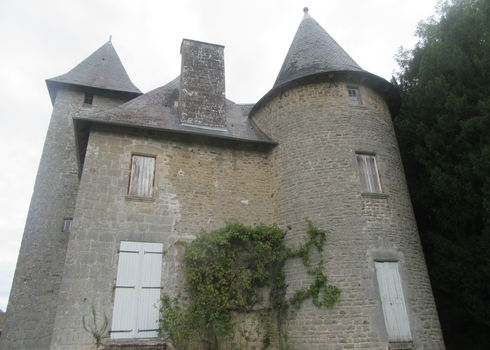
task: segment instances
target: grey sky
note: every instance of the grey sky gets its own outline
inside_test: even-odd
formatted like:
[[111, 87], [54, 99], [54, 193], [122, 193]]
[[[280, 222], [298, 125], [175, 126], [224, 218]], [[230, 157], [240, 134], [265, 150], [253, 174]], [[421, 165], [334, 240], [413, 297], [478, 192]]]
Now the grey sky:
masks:
[[400, 46], [411, 48], [416, 42], [414, 35], [417, 22], [433, 14], [437, 0], [271, 0], [267, 1], [203, 0], [140, 0], [136, 1], [118, 0], [18, 0], [14, 1], [0, 0], [0, 126], [0, 163], [2, 167], [0, 174], [0, 309], [5, 310], [36, 173], [52, 108], [44, 80], [66, 73], [106, 42], [111, 34], [113, 44], [134, 84], [145, 93], [170, 81], [180, 73], [180, 42], [185, 38], [225, 45], [226, 85], [226, 97], [237, 103], [255, 102], [271, 88], [303, 15], [303, 7], [309, 7], [309, 13], [347, 52], [363, 69], [389, 80], [397, 66], [393, 58]]

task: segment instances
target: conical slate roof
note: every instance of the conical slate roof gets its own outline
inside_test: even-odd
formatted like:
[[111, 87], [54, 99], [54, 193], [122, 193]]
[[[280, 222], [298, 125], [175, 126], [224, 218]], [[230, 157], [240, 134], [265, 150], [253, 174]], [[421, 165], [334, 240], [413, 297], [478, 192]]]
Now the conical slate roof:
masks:
[[51, 96], [52, 90], [58, 83], [63, 83], [95, 88], [109, 90], [141, 94], [141, 91], [132, 83], [113, 46], [110, 40], [70, 71], [68, 73], [46, 80]]
[[304, 15], [272, 89], [257, 102], [249, 113], [251, 117], [272, 99], [288, 90], [297, 86], [311, 83], [328, 82], [333, 84], [337, 81], [346, 81], [367, 86], [380, 94], [387, 101], [392, 117], [398, 113], [401, 102], [400, 95], [394, 86], [384, 79], [362, 69], [341, 47], [308, 13], [308, 8], [304, 8]]
[[275, 83], [274, 88], [296, 79], [310, 75], [334, 71], [363, 71], [360, 67], [342, 48], [308, 13], [308, 8], [304, 8], [304, 16], [291, 45]]

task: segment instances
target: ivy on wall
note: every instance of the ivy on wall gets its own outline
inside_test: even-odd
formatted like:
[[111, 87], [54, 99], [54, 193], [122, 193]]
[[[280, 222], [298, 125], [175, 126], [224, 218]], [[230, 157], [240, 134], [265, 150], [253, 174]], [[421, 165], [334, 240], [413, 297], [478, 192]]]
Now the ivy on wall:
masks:
[[[183, 258], [187, 283], [188, 302], [184, 303], [181, 297], [172, 298], [166, 294], [162, 299], [161, 318], [161, 334], [166, 334], [179, 349], [217, 349], [224, 340], [240, 331], [234, 322], [234, 313], [255, 313], [260, 323], [255, 329], [261, 340], [264, 350], [276, 341], [278, 348], [287, 348], [287, 335], [283, 331], [281, 324], [286, 317], [290, 306], [294, 309], [300, 308], [302, 302], [310, 298], [316, 307], [332, 307], [339, 298], [341, 290], [329, 284], [324, 272], [324, 265], [321, 253], [326, 241], [327, 231], [316, 228], [308, 219], [308, 227], [304, 243], [294, 250], [285, 245], [284, 239], [288, 231], [284, 232], [276, 226], [261, 225], [253, 227], [235, 223], [226, 223], [225, 227], [208, 233], [204, 232], [196, 239], [188, 244]], [[287, 286], [285, 280], [284, 266], [287, 260], [299, 257], [313, 279], [311, 286], [296, 291], [290, 299], [286, 298]], [[320, 261], [315, 267], [311, 266], [310, 254], [315, 248], [320, 255]]]

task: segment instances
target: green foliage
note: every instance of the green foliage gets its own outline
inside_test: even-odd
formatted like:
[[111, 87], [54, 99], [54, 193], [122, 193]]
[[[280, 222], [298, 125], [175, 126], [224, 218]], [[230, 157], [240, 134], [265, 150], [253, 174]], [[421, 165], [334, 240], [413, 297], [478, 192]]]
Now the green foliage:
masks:
[[[316, 307], [322, 307], [331, 308], [340, 297], [340, 290], [336, 287], [328, 284], [328, 278], [323, 274], [324, 266], [324, 262], [322, 258], [315, 269], [309, 269], [307, 273], [314, 276], [314, 281], [309, 288], [304, 288], [296, 291], [289, 301], [297, 309], [299, 308], [304, 300], [311, 298], [313, 303]], [[324, 244], [326, 240], [326, 231], [318, 229], [312, 225], [311, 221], [307, 220], [308, 224], [307, 234], [309, 238], [297, 251], [289, 251], [289, 257], [300, 256], [302, 259], [304, 266], [308, 267], [310, 266], [309, 255], [309, 251], [316, 246], [318, 252], [321, 253]], [[321, 301], [318, 297], [322, 291], [323, 295]]]
[[[467, 324], [472, 330], [485, 329], [483, 333], [490, 334], [490, 305], [488, 301], [490, 290], [490, 198], [490, 2], [483, 0], [461, 0], [440, 4], [438, 17], [419, 24], [417, 33], [421, 40], [413, 50], [399, 52], [398, 59], [400, 70], [395, 81], [402, 97], [402, 108], [395, 120], [395, 125], [418, 225], [427, 259], [429, 269], [448, 349], [458, 348], [456, 335], [464, 333]], [[461, 335], [462, 340], [479, 338], [468, 333]], [[466, 342], [463, 347], [479, 348]]]
[[[298, 291], [290, 301], [286, 300], [287, 286], [283, 269], [287, 259], [299, 258], [307, 268], [311, 265], [310, 252], [316, 248], [320, 255], [326, 241], [327, 232], [316, 228], [308, 221], [307, 239], [295, 251], [284, 244], [285, 233], [276, 226], [261, 225], [252, 227], [236, 223], [227, 223], [224, 228], [209, 233], [204, 232], [195, 240], [187, 245], [184, 257], [187, 290], [190, 300], [188, 305], [184, 305], [181, 300], [165, 296], [162, 300], [161, 319], [161, 328], [177, 346], [183, 349], [193, 349], [203, 345], [205, 349], [218, 347], [218, 339], [224, 339], [233, 335], [237, 331], [233, 319], [233, 313], [258, 313], [261, 325], [256, 330], [261, 336], [263, 348], [268, 348], [275, 339], [282, 344], [286, 337], [281, 328], [281, 321], [286, 315], [290, 302], [297, 308], [305, 299], [312, 298], [316, 307], [332, 307], [341, 294], [337, 287], [331, 286], [323, 272], [323, 261], [310, 272], [314, 277], [314, 282], [308, 289]], [[275, 317], [277, 325], [272, 325]]]
[[159, 336], [166, 335], [174, 344], [178, 349], [199, 350], [213, 348], [215, 344], [210, 344], [209, 339], [209, 329], [200, 323], [202, 317], [193, 309], [188, 307], [182, 300], [180, 295], [174, 298], [164, 295], [161, 299], [161, 314]]
[[101, 340], [103, 335], [107, 328], [108, 324], [108, 320], [106, 315], [104, 313], [104, 318], [103, 323], [100, 328], [97, 324], [97, 317], [94, 305], [92, 304], [91, 308], [92, 318], [92, 323], [91, 324], [87, 324], [85, 320], [85, 316], [82, 316], [82, 323], [84, 330], [88, 332], [92, 335], [94, 343], [98, 348], [101, 344]]

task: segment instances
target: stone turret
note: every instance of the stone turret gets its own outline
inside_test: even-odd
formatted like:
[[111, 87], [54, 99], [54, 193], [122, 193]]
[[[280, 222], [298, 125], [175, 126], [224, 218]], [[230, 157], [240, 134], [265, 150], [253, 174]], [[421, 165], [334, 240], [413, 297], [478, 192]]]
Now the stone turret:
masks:
[[[436, 310], [424, 258], [411, 206], [392, 121], [400, 106], [400, 98], [395, 88], [387, 81], [363, 70], [328, 34], [308, 13], [307, 8], [273, 88], [253, 108], [250, 115], [263, 132], [280, 143], [273, 151], [276, 166], [277, 180], [274, 199], [276, 211], [274, 219], [280, 226], [290, 226], [294, 229], [286, 236], [292, 246], [303, 241], [301, 234], [306, 228], [305, 218], [309, 218], [318, 226], [330, 230], [329, 240], [324, 251], [313, 259], [313, 263], [325, 262], [325, 268], [331, 283], [339, 287], [341, 291], [340, 302], [331, 310], [319, 309], [309, 303], [293, 314], [289, 324], [290, 346], [295, 349], [329, 349], [346, 348], [379, 349], [395, 348], [440, 349], [444, 348]], [[287, 283], [291, 293], [312, 282], [304, 279], [304, 268], [300, 262], [287, 265]], [[387, 308], [392, 303], [385, 297], [387, 292], [399, 291], [396, 300], [400, 309], [392, 314]], [[382, 282], [389, 280], [392, 284]]]
[[38, 171], [21, 246], [8, 305], [5, 325], [0, 341], [0, 349], [49, 349], [51, 341], [57, 308], [67, 248], [79, 185], [78, 168], [72, 118], [76, 116], [81, 117], [88, 114], [118, 106], [141, 94], [140, 90], [132, 84], [110, 40], [69, 72], [46, 81], [51, 100], [53, 104], [53, 110]]

